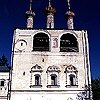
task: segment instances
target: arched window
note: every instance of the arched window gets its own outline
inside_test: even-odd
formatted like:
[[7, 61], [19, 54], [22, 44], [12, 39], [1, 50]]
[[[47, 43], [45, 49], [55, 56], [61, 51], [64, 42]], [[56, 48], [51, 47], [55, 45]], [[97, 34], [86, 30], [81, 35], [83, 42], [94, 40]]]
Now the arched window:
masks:
[[49, 36], [47, 34], [43, 33], [38, 33], [34, 36], [33, 41], [33, 51], [49, 51]]
[[51, 85], [57, 85], [57, 75], [55, 74], [51, 74]]
[[52, 65], [54, 66], [49, 66], [47, 70], [47, 87], [51, 88], [53, 88], [51, 87], [56, 88], [60, 86], [59, 83], [59, 74], [60, 70], [59, 67]]
[[30, 87], [36, 87], [34, 88], [38, 87], [42, 87], [41, 82], [42, 71], [43, 71], [41, 67], [40, 66], [36, 64], [36, 65], [32, 67], [30, 73], [31, 73], [30, 82]]
[[74, 66], [70, 65], [68, 66], [67, 66], [65, 70], [66, 78], [66, 87], [77, 87], [78, 85], [78, 78], [77, 74], [78, 76], [78, 71], [77, 70]]
[[35, 85], [37, 86], [41, 85], [40, 80], [40, 76], [41, 75], [37, 74], [35, 76]]
[[74, 35], [67, 33], [68, 34], [63, 34], [60, 39], [60, 51], [63, 52], [78, 52], [79, 51], [78, 48], [78, 43], [76, 37]]

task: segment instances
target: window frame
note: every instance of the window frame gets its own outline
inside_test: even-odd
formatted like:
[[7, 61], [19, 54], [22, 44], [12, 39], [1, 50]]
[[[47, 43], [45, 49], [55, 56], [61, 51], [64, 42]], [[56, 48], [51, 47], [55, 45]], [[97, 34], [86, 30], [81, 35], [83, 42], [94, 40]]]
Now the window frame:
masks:
[[[59, 67], [52, 65], [54, 66], [49, 66], [47, 69], [47, 88], [59, 88], [60, 87], [59, 82], [59, 75], [60, 71]], [[51, 77], [54, 76], [55, 77], [55, 81], [53, 85], [52, 83], [52, 81]]]
[[[60, 52], [76, 52], [76, 53], [79, 52], [79, 44], [78, 44], [78, 40], [77, 39], [76, 36], [74, 36], [75, 35], [69, 32], [69, 33], [65, 33], [60, 36], [59, 40], [60, 42], [59, 43], [60, 43]], [[73, 46], [68, 44], [68, 41], [71, 41], [71, 43], [73, 43], [73, 45], [76, 45], [76, 46]], [[66, 46], [64, 45], [62, 46], [62, 43], [68, 44], [69, 46], [66, 45]], [[65, 38], [65, 36], [67, 37], [67, 39], [61, 39], [61, 38]], [[67, 41], [67, 42], [64, 42], [64, 41]], [[68, 35], [68, 36], [65, 35]], [[73, 40], [74, 39], [74, 41]], [[70, 38], [70, 39], [69, 39]], [[75, 41], [75, 42], [74, 42]]]
[[[78, 72], [76, 68], [72, 65], [70, 65], [66, 67], [64, 72], [66, 75], [66, 86], [64, 87], [78, 87]], [[71, 83], [70, 77], [73, 76], [74, 76], [73, 83]]]
[[[37, 33], [33, 36], [33, 50], [31, 50], [35, 52], [35, 51], [41, 52], [42, 51], [42, 52], [47, 52], [50, 51], [50, 37], [49, 34], [46, 33], [44, 32], [39, 32]], [[44, 35], [42, 39], [42, 36], [40, 35], [40, 37], [38, 36], [39, 34], [43, 34]], [[44, 41], [48, 41], [47, 44], [45, 44], [45, 46], [44, 46]], [[38, 45], [40, 45], [40, 46], [38, 46], [35, 44], [35, 41]], [[41, 46], [41, 43], [42, 43], [42, 46]], [[41, 40], [42, 42], [40, 42]], [[46, 46], [48, 44], [48, 46]], [[40, 38], [40, 41], [39, 38]], [[37, 39], [36, 39], [37, 38]], [[46, 38], [46, 39], [45, 39]], [[40, 42], [40, 43], [39, 42]], [[44, 47], [43, 46], [44, 46]]]
[[[42, 87], [41, 79], [43, 70], [42, 70], [41, 66], [40, 66], [37, 64], [31, 68], [30, 75], [31, 73], [30, 80], [30, 88], [34, 87], [32, 88], [38, 88]], [[39, 78], [39, 84], [36, 84], [36, 80], [35, 79], [37, 75]]]

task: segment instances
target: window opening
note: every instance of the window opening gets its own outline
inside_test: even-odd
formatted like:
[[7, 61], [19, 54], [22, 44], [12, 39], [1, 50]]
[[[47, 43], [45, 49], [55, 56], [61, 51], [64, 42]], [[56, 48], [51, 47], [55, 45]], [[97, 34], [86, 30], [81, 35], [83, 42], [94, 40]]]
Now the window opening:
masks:
[[56, 75], [52, 75], [51, 78], [51, 85], [57, 85], [57, 76]]
[[36, 65], [32, 67], [30, 73], [31, 73], [30, 80], [30, 88], [33, 87], [37, 87], [35, 88], [39, 87], [38, 88], [42, 87], [41, 82], [41, 75], [43, 74], [41, 74], [43, 70], [42, 70], [41, 66], [40, 66], [36, 64]]
[[72, 65], [68, 65], [70, 66], [67, 66], [65, 70], [66, 76], [66, 87], [72, 87], [70, 86], [74, 87], [72, 86], [77, 87], [78, 87], [78, 76], [77, 78], [78, 73], [77, 69]]
[[40, 77], [41, 76], [37, 75], [35, 77], [35, 85], [40, 85]]
[[0, 86], [4, 86], [4, 81], [1, 81], [1, 82]]
[[49, 51], [49, 38], [47, 34], [43, 33], [38, 33], [34, 36], [33, 45], [33, 51]]
[[75, 85], [75, 76], [74, 75], [70, 75], [70, 85], [73, 86]]
[[76, 37], [74, 35], [67, 33], [68, 34], [63, 34], [60, 39], [60, 51], [63, 52], [78, 52], [78, 45]]
[[49, 23], [49, 27], [50, 29], [52, 25], [50, 24], [52, 23]]

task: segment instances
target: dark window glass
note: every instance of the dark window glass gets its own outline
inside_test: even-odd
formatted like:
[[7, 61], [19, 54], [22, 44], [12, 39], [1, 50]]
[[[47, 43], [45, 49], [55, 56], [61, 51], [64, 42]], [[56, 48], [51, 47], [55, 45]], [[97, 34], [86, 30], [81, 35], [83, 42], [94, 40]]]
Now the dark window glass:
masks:
[[3, 86], [4, 86], [4, 80], [3, 82], [2, 80], [0, 85]]
[[47, 34], [43, 33], [38, 33], [34, 36], [33, 43], [33, 51], [49, 51], [49, 38]]
[[75, 85], [75, 76], [74, 75], [70, 75], [70, 84], [71, 86]]
[[51, 75], [51, 85], [57, 85], [57, 76], [55, 75]]
[[76, 37], [74, 35], [67, 33], [68, 34], [63, 34], [61, 38], [60, 39], [60, 51], [63, 52], [78, 52], [79, 50], [78, 49], [78, 45]]
[[36, 75], [35, 78], [35, 85], [40, 85], [40, 75]]

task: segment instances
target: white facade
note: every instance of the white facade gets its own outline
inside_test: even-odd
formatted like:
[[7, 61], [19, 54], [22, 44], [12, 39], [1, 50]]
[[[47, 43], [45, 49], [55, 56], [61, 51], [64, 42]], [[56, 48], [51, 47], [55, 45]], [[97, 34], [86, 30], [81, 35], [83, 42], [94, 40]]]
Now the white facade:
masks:
[[[35, 29], [16, 29], [14, 35], [13, 39], [12, 60], [13, 65], [12, 74], [11, 93], [10, 100], [57, 100], [55, 99], [62, 100], [79, 100], [80, 97], [83, 100], [85, 98], [89, 98], [90, 92], [89, 94], [89, 90], [86, 90], [86, 86], [90, 89], [88, 86], [91, 84], [90, 77], [90, 73], [88, 46], [88, 41], [87, 32], [83, 30], [65, 30]], [[64, 37], [67, 37], [68, 35], [69, 39], [65, 39]], [[40, 46], [42, 45], [42, 43], [44, 47]], [[44, 45], [43, 43], [47, 42]]]
[[[65, 29], [59, 30], [54, 29], [54, 14], [56, 11], [51, 5], [49, 0], [49, 5], [46, 9], [47, 17], [47, 29], [33, 29], [33, 18], [35, 15], [31, 8], [32, 6], [32, 0], [30, 0], [30, 7], [29, 11], [26, 12], [27, 18], [27, 28], [25, 29], [16, 29], [14, 32], [12, 47], [12, 68], [9, 75], [9, 71], [6, 75], [4, 72], [0, 73], [0, 90], [0, 100], [53, 100], [92, 100], [91, 95], [91, 78], [90, 74], [89, 55], [88, 40], [87, 31], [83, 30], [74, 30], [73, 19], [74, 13], [70, 11], [67, 13], [68, 17], [67, 25], [68, 29], [69, 30]], [[4, 79], [5, 83], [4, 85], [2, 80]]]
[[[8, 89], [9, 85], [8, 87], [9, 83], [9, 72], [0, 72], [0, 100], [7, 100], [8, 96]], [[1, 65], [0, 67], [2, 68]]]

